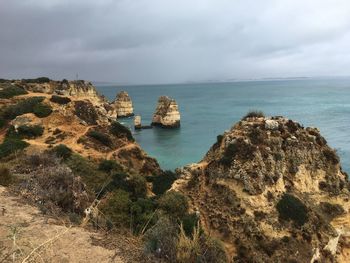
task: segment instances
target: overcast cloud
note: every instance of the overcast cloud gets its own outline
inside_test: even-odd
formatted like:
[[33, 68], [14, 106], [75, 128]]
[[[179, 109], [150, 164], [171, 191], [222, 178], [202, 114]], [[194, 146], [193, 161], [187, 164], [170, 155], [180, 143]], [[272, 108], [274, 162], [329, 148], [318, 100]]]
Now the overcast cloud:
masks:
[[243, 78], [283, 77], [304, 76], [333, 76], [350, 75], [350, 0], [344, 0], [158, 0], [0, 0], [0, 78], [25, 78], [41, 76], [48, 76], [54, 79], [74, 79], [77, 72], [80, 79], [125, 83], [164, 83]]

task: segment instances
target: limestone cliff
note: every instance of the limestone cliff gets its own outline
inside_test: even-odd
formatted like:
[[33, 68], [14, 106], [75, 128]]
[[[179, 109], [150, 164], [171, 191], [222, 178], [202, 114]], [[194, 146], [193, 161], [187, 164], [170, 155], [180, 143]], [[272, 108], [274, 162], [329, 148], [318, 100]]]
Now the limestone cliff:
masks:
[[134, 115], [133, 110], [133, 105], [131, 100], [127, 92], [125, 91], [121, 91], [121, 92], [117, 94], [115, 101], [113, 103], [117, 111], [117, 116], [120, 117], [127, 117], [132, 116]]
[[346, 173], [342, 171], [336, 152], [328, 146], [326, 141], [316, 128], [305, 128], [293, 121], [280, 117], [269, 118], [259, 117], [245, 118], [236, 124], [228, 131], [217, 137], [217, 141], [211, 148], [200, 163], [190, 165], [177, 171], [182, 176], [172, 187], [186, 194], [191, 201], [193, 210], [200, 214], [200, 221], [206, 231], [224, 242], [227, 252], [233, 262], [348, 262], [350, 239], [349, 191], [350, 187]]
[[176, 101], [166, 96], [162, 96], [158, 99], [158, 103], [155, 111], [153, 115], [152, 124], [152, 125], [159, 126], [167, 128], [175, 128], [180, 127], [180, 115]]
[[[24, 113], [8, 111], [12, 114], [0, 130], [0, 144], [8, 132], [9, 127], [30, 126], [37, 125], [43, 128], [43, 132], [41, 136], [34, 138], [28, 138], [24, 140], [30, 145], [26, 150], [30, 152], [42, 151], [63, 143], [77, 153], [95, 160], [102, 159], [112, 159], [117, 161], [128, 171], [144, 175], [159, 174], [161, 170], [157, 161], [146, 154], [134, 140], [130, 130], [117, 122], [113, 121], [113, 115], [116, 116], [115, 110], [103, 97], [99, 95], [91, 83], [83, 81], [74, 82], [58, 81], [52, 81], [45, 83], [26, 83], [22, 81], [16, 81], [15, 84], [24, 89], [28, 93], [21, 95], [15, 96], [9, 99], [0, 99], [0, 113], [12, 107], [16, 108], [20, 103]], [[40, 105], [48, 109], [47, 115], [43, 116], [36, 116], [32, 110], [29, 101], [34, 101], [38, 100]]]

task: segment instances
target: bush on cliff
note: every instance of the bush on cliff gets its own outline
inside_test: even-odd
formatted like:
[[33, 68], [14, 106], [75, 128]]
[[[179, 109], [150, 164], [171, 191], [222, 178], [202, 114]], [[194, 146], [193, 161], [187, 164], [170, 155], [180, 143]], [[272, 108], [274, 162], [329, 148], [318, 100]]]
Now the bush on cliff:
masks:
[[44, 129], [41, 125], [22, 125], [17, 128], [17, 132], [19, 136], [25, 138], [29, 139], [38, 137], [43, 135]]
[[75, 111], [75, 115], [85, 122], [90, 125], [97, 125], [98, 115], [93, 105], [90, 101], [77, 101], [74, 103]]
[[165, 193], [166, 191], [170, 189], [173, 183], [177, 178], [176, 174], [171, 171], [166, 171], [161, 174], [156, 176], [149, 177], [149, 180], [153, 183], [152, 190], [156, 195], [161, 195]]
[[128, 181], [128, 184], [132, 194], [132, 197], [136, 199], [145, 197], [147, 193], [147, 182], [145, 178], [139, 175], [131, 175]]
[[114, 160], [109, 160], [103, 159], [105, 160], [100, 161], [98, 169], [101, 171], [103, 171], [109, 173], [114, 171], [115, 172], [122, 172], [123, 170], [123, 169], [119, 163]]
[[305, 224], [308, 220], [307, 208], [299, 199], [294, 196], [290, 194], [285, 193], [279, 201], [276, 206], [277, 210], [279, 213], [279, 217], [284, 220], [292, 220], [296, 225], [301, 226]]
[[1, 116], [2, 114], [3, 119], [7, 120], [11, 120], [16, 118], [16, 117], [27, 113], [31, 113], [34, 111], [34, 107], [40, 103], [44, 100], [44, 97], [32, 97], [20, 101], [13, 105], [11, 105], [7, 107], [3, 110]]
[[101, 206], [101, 210], [103, 213], [112, 224], [113, 226], [118, 227], [124, 227], [129, 228], [130, 226], [130, 209], [132, 202], [129, 197], [129, 193], [123, 190], [119, 189], [111, 193], [106, 202]]
[[170, 191], [166, 193], [158, 200], [158, 202], [159, 208], [165, 212], [165, 213], [174, 218], [180, 219], [181, 220], [187, 214], [188, 208], [188, 202], [185, 196], [178, 192], [174, 191]]
[[88, 136], [95, 139], [96, 140], [104, 145], [108, 147], [111, 147], [112, 145], [112, 141], [110, 137], [106, 134], [95, 130], [92, 130], [88, 132], [87, 135]]
[[15, 96], [27, 94], [28, 92], [22, 88], [18, 86], [9, 84], [3, 84], [5, 85], [1, 85], [0, 88], [2, 88], [2, 90], [0, 90], [0, 98], [3, 99], [7, 99], [11, 98]]
[[58, 104], [63, 105], [67, 104], [72, 101], [71, 100], [70, 98], [56, 95], [52, 95], [52, 98], [51, 96], [50, 101]]
[[126, 127], [118, 122], [114, 121], [111, 125], [110, 128], [110, 132], [114, 135], [118, 137], [125, 137], [130, 141], [134, 141], [134, 139], [132, 135], [130, 130]]
[[0, 146], [0, 158], [3, 158], [8, 156], [11, 154], [15, 153], [24, 149], [30, 145], [26, 142], [19, 139], [13, 138], [6, 138]]
[[248, 160], [252, 158], [253, 158], [253, 154], [256, 148], [252, 145], [246, 142], [242, 138], [238, 138], [236, 141], [228, 145], [224, 152], [222, 159], [221, 157], [221, 162], [222, 164], [227, 166], [231, 165], [232, 161], [237, 158], [244, 160]]
[[33, 111], [33, 112], [37, 117], [42, 118], [49, 116], [52, 112], [52, 109], [50, 105], [42, 103], [38, 103], [38, 104], [34, 106]]
[[261, 117], [265, 117], [264, 113], [262, 111], [256, 110], [251, 110], [253, 111], [249, 111], [243, 118], [243, 120], [247, 119], [248, 118], [256, 117], [257, 118]]
[[40, 78], [30, 79], [22, 79], [21, 81], [25, 83], [46, 83], [50, 82], [50, 79], [46, 77], [38, 77]]
[[61, 144], [52, 148], [51, 150], [56, 156], [65, 160], [66, 160], [71, 157], [71, 156], [73, 152], [70, 148], [63, 144]]
[[8, 168], [8, 167], [5, 166], [1, 164], [0, 167], [0, 185], [4, 186], [8, 186], [12, 183], [13, 179], [13, 177]]

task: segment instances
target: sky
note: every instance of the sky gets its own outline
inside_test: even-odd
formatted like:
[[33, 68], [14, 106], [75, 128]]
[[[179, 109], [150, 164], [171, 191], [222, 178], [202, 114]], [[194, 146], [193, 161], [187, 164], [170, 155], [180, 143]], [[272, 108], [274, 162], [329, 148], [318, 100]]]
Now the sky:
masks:
[[323, 76], [350, 76], [350, 0], [172, 0], [0, 0], [0, 78], [28, 78], [47, 76], [53, 79], [75, 79], [77, 73], [79, 79], [132, 84], [173, 83], [196, 81]]

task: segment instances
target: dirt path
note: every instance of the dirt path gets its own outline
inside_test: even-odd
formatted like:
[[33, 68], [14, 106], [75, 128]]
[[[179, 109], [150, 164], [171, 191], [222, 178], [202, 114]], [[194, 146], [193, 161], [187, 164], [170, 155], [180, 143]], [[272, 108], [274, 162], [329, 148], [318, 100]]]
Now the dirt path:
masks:
[[[41, 214], [39, 210], [35, 207], [25, 204], [15, 197], [10, 195], [6, 189], [0, 186], [0, 262], [41, 262], [64, 263], [72, 262], [77, 263], [110, 262], [125, 263], [118, 255], [119, 251], [115, 249], [110, 250], [92, 244], [92, 239], [101, 239], [102, 237], [97, 233], [90, 232], [80, 227], [75, 227], [65, 226], [56, 221]], [[27, 260], [23, 261], [27, 256]]]

